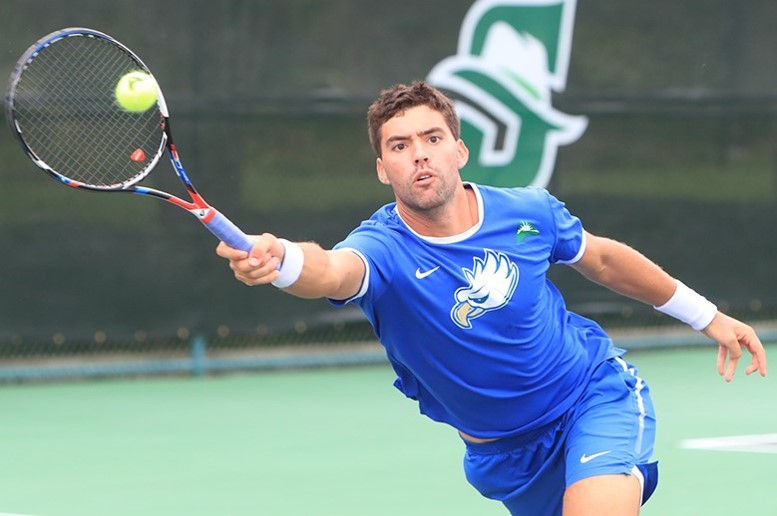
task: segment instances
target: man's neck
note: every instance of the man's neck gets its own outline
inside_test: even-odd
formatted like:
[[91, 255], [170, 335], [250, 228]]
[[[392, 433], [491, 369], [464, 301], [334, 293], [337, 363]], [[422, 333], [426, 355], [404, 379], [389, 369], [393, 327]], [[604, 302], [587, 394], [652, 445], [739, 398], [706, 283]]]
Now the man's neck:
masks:
[[464, 184], [457, 192], [451, 202], [437, 210], [420, 215], [416, 212], [408, 212], [400, 208], [399, 212], [402, 219], [412, 230], [422, 236], [440, 238], [454, 236], [465, 232], [477, 224], [479, 219], [478, 199], [471, 185]]

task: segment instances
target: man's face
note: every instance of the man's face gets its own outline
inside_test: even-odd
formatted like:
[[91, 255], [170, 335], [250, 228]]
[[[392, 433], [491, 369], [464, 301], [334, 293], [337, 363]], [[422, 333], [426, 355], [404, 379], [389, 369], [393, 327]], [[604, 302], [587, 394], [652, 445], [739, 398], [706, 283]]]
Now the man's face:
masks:
[[456, 188], [461, 182], [459, 171], [466, 163], [468, 155], [467, 149], [463, 142], [454, 138], [443, 117], [440, 113], [426, 106], [416, 106], [398, 114], [384, 123], [380, 131], [382, 156], [377, 159], [376, 167], [380, 181], [392, 187], [400, 209], [415, 212], [424, 212], [440, 208], [450, 200]]

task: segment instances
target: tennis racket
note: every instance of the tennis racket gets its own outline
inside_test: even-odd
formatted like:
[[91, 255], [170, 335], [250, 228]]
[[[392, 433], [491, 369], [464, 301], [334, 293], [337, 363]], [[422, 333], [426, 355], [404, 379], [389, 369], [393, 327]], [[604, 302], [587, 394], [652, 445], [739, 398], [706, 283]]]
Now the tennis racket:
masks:
[[[227, 218], [207, 203], [195, 189], [182, 164], [172, 137], [167, 106], [159, 86], [155, 104], [145, 111], [132, 113], [121, 107], [115, 96], [116, 87], [120, 79], [130, 72], [141, 71], [153, 76], [141, 59], [127, 47], [106, 34], [86, 28], [68, 28], [48, 34], [30, 47], [19, 59], [11, 76], [5, 107], [6, 117], [13, 132], [29, 158], [42, 170], [62, 184], [70, 187], [97, 192], [121, 192], [145, 195], [165, 200], [192, 213], [218, 238], [234, 248], [249, 251], [254, 243]], [[160, 190], [138, 185], [153, 170], [166, 150], [175, 172], [189, 194], [189, 201]]]

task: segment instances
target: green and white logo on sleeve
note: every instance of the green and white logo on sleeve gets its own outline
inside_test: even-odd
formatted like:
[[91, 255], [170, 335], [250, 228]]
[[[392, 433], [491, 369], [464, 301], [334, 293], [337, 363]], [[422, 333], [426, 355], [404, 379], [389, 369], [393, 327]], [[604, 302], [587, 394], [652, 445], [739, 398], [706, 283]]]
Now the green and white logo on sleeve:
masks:
[[460, 31], [457, 53], [435, 65], [428, 75], [428, 81], [448, 94], [454, 101], [462, 123], [462, 137], [470, 150], [470, 162], [461, 172], [464, 179], [497, 186], [547, 186], [552, 175], [559, 146], [572, 143], [581, 137], [587, 126], [587, 118], [562, 113], [551, 105], [551, 93], [564, 91], [571, 48], [576, 0], [480, 0], [475, 2], [466, 15]]

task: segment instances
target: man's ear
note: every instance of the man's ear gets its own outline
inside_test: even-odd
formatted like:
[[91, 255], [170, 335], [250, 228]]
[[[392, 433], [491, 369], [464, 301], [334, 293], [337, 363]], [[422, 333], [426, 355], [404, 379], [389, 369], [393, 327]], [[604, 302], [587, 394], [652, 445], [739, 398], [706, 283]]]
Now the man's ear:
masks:
[[376, 158], [376, 167], [377, 175], [379, 180], [382, 184], [389, 185], [390, 183], [384, 168], [381, 158]]
[[459, 170], [463, 169], [466, 164], [467, 164], [469, 156], [469, 151], [463, 140], [459, 139], [457, 143], [458, 145], [458, 157], [457, 161]]

